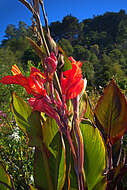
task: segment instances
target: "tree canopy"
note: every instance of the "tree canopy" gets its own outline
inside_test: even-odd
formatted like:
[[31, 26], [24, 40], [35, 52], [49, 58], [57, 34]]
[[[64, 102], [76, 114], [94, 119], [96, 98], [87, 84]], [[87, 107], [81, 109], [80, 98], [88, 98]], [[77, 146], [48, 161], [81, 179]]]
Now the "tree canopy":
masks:
[[[68, 56], [73, 56], [77, 60], [84, 62], [82, 67], [84, 75], [88, 80], [88, 88], [92, 86], [98, 89], [101, 87], [104, 87], [111, 78], [115, 77], [122, 89], [127, 90], [127, 51], [126, 53], [127, 45], [127, 14], [123, 9], [118, 12], [106, 12], [105, 14], [96, 16], [90, 19], [85, 19], [80, 22], [77, 18], [71, 15], [65, 16], [62, 21], [58, 21], [50, 23], [49, 28], [50, 26], [51, 35], [56, 42], [61, 46]], [[5, 37], [2, 42], [0, 48], [0, 53], [1, 55], [0, 62], [2, 70], [3, 71], [5, 67], [8, 69], [5, 69], [7, 71], [10, 66], [14, 64], [22, 65], [24, 69], [27, 69], [27, 64], [29, 60], [34, 64], [38, 65], [40, 60], [37, 56], [25, 36], [32, 37], [31, 27], [26, 25], [24, 22], [20, 21], [17, 29], [12, 23], [8, 25], [5, 32]], [[6, 57], [3, 61], [2, 57]]]

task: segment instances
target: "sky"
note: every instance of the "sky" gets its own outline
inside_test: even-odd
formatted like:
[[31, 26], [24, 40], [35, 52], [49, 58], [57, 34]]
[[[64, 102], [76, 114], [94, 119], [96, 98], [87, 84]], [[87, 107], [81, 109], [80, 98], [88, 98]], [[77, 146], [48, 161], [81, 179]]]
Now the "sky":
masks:
[[[57, 21], [62, 21], [63, 17], [70, 14], [75, 17], [81, 21], [88, 18], [93, 18], [93, 16], [101, 15], [105, 13], [106, 12], [118, 12], [121, 10], [119, 9], [123, 9], [127, 12], [127, 0], [44, 0], [45, 9], [47, 14], [49, 23]], [[0, 0], [0, 42], [4, 39], [5, 31], [8, 24], [12, 24], [18, 27], [19, 20], [20, 21], [24, 21], [26, 24], [31, 25], [31, 21], [32, 15], [28, 9], [22, 4], [17, 0]], [[42, 19], [42, 23], [43, 25], [43, 21]]]

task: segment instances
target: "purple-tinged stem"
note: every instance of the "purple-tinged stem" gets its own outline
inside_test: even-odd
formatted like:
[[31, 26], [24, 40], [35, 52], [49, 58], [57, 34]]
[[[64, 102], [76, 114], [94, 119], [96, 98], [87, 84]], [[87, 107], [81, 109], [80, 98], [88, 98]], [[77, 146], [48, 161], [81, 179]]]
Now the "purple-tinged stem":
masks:
[[112, 146], [110, 142], [109, 142], [108, 146], [109, 150], [109, 170], [112, 170], [113, 169], [113, 165], [112, 154]]
[[[72, 153], [74, 160], [77, 160], [77, 157], [74, 146], [73, 145], [72, 140], [70, 134], [69, 128], [66, 123], [66, 122], [62, 117], [58, 111], [57, 113], [58, 113], [60, 117], [61, 118], [56, 120], [56, 121], [61, 130], [64, 134], [66, 136], [71, 148]], [[63, 125], [61, 124], [63, 123]], [[62, 120], [62, 123], [61, 122]]]
[[73, 103], [74, 117], [74, 129], [76, 136], [77, 142], [77, 146], [78, 162], [77, 169], [75, 168], [77, 175], [79, 183], [79, 188], [80, 190], [84, 190], [84, 183], [85, 185], [84, 180], [83, 172], [84, 156], [84, 146], [83, 139], [79, 124], [79, 96], [77, 96], [77, 97], [73, 99]]
[[79, 125], [79, 96], [78, 96], [74, 99], [73, 100], [74, 116], [74, 128], [77, 140], [78, 146], [78, 163], [79, 169], [82, 173], [83, 168], [84, 158], [84, 146], [83, 139]]
[[53, 104], [55, 104], [54, 93], [54, 89], [52, 80], [49, 84], [50, 97]]

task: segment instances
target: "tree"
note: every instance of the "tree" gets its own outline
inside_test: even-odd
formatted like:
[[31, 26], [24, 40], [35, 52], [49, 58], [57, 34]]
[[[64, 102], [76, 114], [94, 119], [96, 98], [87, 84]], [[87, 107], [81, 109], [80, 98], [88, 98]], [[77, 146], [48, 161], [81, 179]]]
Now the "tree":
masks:
[[97, 44], [92, 45], [90, 47], [90, 51], [96, 55], [97, 57], [99, 54], [100, 49], [99, 51], [99, 45]]
[[14, 54], [9, 47], [5, 47], [7, 48], [0, 48], [0, 75], [3, 76], [6, 74], [6, 75], [10, 73], [10, 69], [13, 64], [17, 64], [17, 60]]
[[98, 90], [99, 90], [99, 88], [105, 87], [107, 83], [112, 77], [113, 76], [112, 65], [111, 58], [104, 53], [101, 57], [98, 64], [96, 64], [95, 69], [95, 84]]
[[89, 61], [83, 61], [82, 69], [83, 77], [86, 77], [87, 79], [88, 84], [87, 85], [89, 89], [91, 87], [94, 86], [94, 76], [95, 74], [93, 64]]
[[[16, 57], [15, 58], [15, 54], [11, 51], [12, 50], [8, 47], [4, 48], [0, 48], [0, 76], [11, 75], [11, 69], [12, 65], [16, 64], [19, 65], [19, 64]], [[5, 111], [9, 110], [6, 108], [9, 106], [10, 100], [10, 93], [13, 92], [14, 88], [13, 90], [13, 85], [7, 86], [9, 87], [3, 86], [1, 83], [0, 86], [0, 110], [7, 110]], [[21, 88], [16, 88], [16, 91], [21, 93], [22, 92], [23, 92]]]
[[28, 26], [26, 25], [27, 24], [22, 21], [19, 21], [17, 32], [17, 38], [20, 38], [22, 35], [22, 37], [26, 37], [28, 34]]
[[52, 36], [55, 41], [57, 41], [61, 39], [63, 34], [62, 27], [62, 23], [58, 21], [54, 22], [53, 21], [50, 25], [51, 36]]
[[6, 29], [5, 32], [5, 34], [6, 32], [5, 37], [9, 40], [13, 38], [16, 37], [16, 32], [17, 30], [15, 26], [11, 24], [9, 24]]
[[122, 18], [118, 26], [117, 40], [119, 43], [122, 43], [126, 40], [127, 36], [127, 16], [126, 14], [123, 18], [123, 20]]
[[74, 55], [75, 59], [80, 60], [88, 60], [89, 58], [89, 54], [90, 54], [89, 50], [85, 49], [83, 46], [79, 45], [75, 45], [74, 48], [73, 57]]
[[61, 46], [68, 56], [72, 56], [73, 52], [73, 48], [69, 40], [62, 38], [63, 39], [59, 40], [58, 44], [60, 45], [58, 46]]
[[122, 65], [124, 65], [126, 61], [125, 62], [125, 58], [121, 50], [119, 49], [112, 49], [114, 50], [110, 51], [108, 55], [111, 57], [112, 61], [113, 62], [118, 63]]
[[39, 61], [40, 63], [40, 58], [37, 56], [32, 48], [28, 48], [30, 49], [25, 50], [23, 56], [21, 58], [22, 65], [25, 70], [27, 67], [28, 61], [32, 61], [33, 64], [37, 66], [38, 66]]

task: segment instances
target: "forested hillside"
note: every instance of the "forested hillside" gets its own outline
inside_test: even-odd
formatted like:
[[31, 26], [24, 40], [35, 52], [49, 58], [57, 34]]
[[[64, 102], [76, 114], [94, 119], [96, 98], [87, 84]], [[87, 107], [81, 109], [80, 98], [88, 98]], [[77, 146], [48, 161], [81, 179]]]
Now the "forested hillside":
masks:
[[[80, 60], [84, 63], [82, 67], [83, 73], [87, 77], [89, 90], [94, 89], [100, 89], [105, 86], [108, 81], [113, 77], [115, 78], [119, 85], [123, 90], [127, 91], [127, 13], [123, 10], [121, 10], [117, 13], [111, 12], [107, 12], [103, 15], [95, 16], [91, 19], [86, 19], [81, 22], [75, 17], [71, 15], [65, 16], [61, 22], [57, 21], [50, 24], [51, 35], [54, 39], [64, 50], [68, 56], [73, 56], [76, 60]], [[23, 69], [27, 69], [27, 64], [30, 59], [34, 65], [38, 65], [40, 60], [25, 37], [27, 36], [31, 37], [32, 35], [31, 27], [26, 25], [24, 22], [19, 22], [18, 28], [11, 24], [7, 26], [5, 33], [6, 34], [1, 44], [0, 51], [0, 75], [10, 74], [10, 67], [14, 64], [21, 65]], [[36, 40], [36, 37], [33, 38]]]

